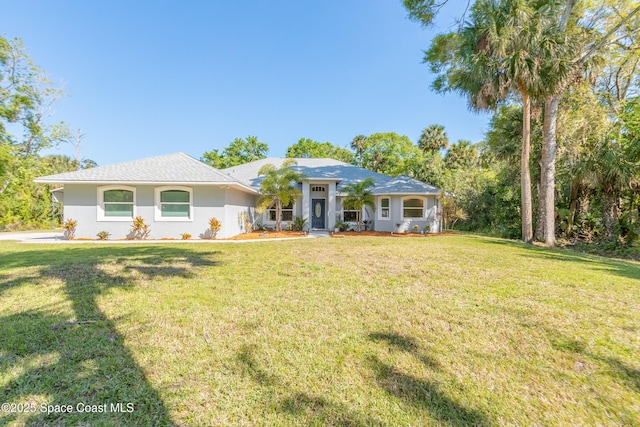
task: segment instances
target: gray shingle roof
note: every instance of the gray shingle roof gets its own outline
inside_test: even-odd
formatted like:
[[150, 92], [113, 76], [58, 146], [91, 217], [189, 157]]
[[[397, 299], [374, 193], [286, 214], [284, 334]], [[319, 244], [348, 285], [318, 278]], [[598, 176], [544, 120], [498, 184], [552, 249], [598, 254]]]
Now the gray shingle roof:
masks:
[[169, 154], [110, 165], [36, 178], [36, 182], [51, 183], [94, 182], [132, 182], [201, 183], [225, 182], [234, 183], [236, 179], [182, 152]]
[[[374, 172], [333, 159], [296, 158], [297, 165], [293, 167], [296, 171], [303, 173], [308, 181], [319, 180], [334, 180], [339, 181], [338, 192], [343, 185], [359, 182], [369, 177], [374, 178], [375, 186], [372, 191], [375, 195], [392, 194], [437, 194], [440, 190], [436, 187], [406, 176], [392, 177]], [[266, 164], [272, 164], [276, 167], [280, 167], [287, 158], [268, 158], [221, 170], [246, 185], [258, 190], [263, 177], [258, 176], [259, 169]]]
[[[287, 158], [268, 158], [221, 170], [216, 169], [184, 153], [179, 152], [144, 159], [36, 178], [35, 182], [50, 183], [95, 182], [100, 183], [114, 182], [121, 183], [127, 182], [134, 183], [237, 183], [259, 191], [263, 177], [258, 176], [258, 171], [267, 163], [279, 168]], [[333, 159], [297, 158], [294, 169], [304, 174], [307, 180], [335, 180], [338, 184], [337, 191], [344, 185], [359, 182], [370, 176], [376, 184], [372, 191], [375, 195], [392, 194], [437, 194], [440, 189], [407, 176], [392, 177], [374, 172]]]

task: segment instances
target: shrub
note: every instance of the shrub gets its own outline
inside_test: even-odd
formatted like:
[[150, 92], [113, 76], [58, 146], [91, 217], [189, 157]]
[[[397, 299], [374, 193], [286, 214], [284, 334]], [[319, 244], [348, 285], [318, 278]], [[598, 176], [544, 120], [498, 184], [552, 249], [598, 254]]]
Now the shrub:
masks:
[[342, 220], [343, 219], [338, 219], [335, 225], [335, 228], [338, 228], [340, 232], [344, 232], [349, 230], [350, 229], [350, 225]]
[[211, 239], [215, 239], [218, 232], [221, 230], [222, 226], [221, 222], [217, 219], [217, 218], [213, 217], [209, 219], [209, 232], [210, 230]]
[[420, 226], [417, 224], [416, 223], [413, 227], [414, 232], [417, 233], [419, 232]]
[[145, 222], [142, 216], [137, 216], [133, 221], [131, 232], [132, 234], [132, 238], [142, 240], [146, 239], [149, 235], [151, 230], [149, 225], [145, 223]]
[[182, 239], [183, 240], [187, 240], [191, 239], [191, 234], [189, 233], [182, 233], [180, 234]]
[[101, 232], [97, 233], [97, 236], [99, 240], [108, 240], [110, 236], [110, 233], [106, 231], [99, 231]]
[[78, 223], [75, 219], [69, 218], [64, 222], [63, 226], [65, 237], [69, 240], [73, 240], [75, 237], [76, 228]]
[[302, 217], [296, 216], [295, 216], [291, 226], [294, 231], [303, 231], [307, 224], [307, 219]]

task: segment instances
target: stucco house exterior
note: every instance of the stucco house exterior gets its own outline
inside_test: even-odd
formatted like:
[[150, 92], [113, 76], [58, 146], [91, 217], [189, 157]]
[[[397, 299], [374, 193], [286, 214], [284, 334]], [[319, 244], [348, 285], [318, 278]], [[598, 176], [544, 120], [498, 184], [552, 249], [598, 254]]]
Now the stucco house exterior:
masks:
[[[272, 228], [275, 224], [275, 210], [269, 209], [260, 214], [255, 213], [262, 178], [257, 172], [267, 163], [280, 168], [286, 158], [269, 158], [221, 170], [212, 167], [184, 153], [174, 153], [145, 159], [36, 178], [36, 182], [63, 185], [62, 189], [54, 190], [55, 197], [64, 203], [64, 218], [77, 220], [76, 238], [94, 238], [99, 231], [108, 231], [114, 239], [128, 237], [134, 216], [142, 216], [151, 229], [150, 238], [178, 238], [184, 232], [196, 237], [207, 237], [209, 217], [217, 217], [223, 225], [217, 237], [226, 238], [245, 232], [246, 221]], [[296, 216], [307, 218], [310, 230], [333, 230], [338, 220], [355, 224], [357, 213], [343, 209], [342, 201], [346, 195], [342, 190], [345, 184], [357, 182], [371, 176], [374, 181], [375, 211], [365, 207], [362, 218], [370, 221], [369, 230], [394, 232], [410, 230], [417, 224], [422, 231], [428, 224], [431, 232], [441, 232], [441, 206], [439, 189], [406, 176], [390, 177], [332, 159], [300, 158], [294, 168], [306, 177], [296, 184], [302, 195], [293, 205], [285, 207], [281, 216], [285, 225]]]

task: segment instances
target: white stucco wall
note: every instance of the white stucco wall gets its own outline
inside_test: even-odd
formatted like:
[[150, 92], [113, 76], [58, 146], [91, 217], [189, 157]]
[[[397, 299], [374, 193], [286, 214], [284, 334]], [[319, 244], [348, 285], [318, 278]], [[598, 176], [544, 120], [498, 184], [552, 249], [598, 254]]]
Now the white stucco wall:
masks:
[[[217, 217], [223, 225], [218, 237], [222, 238], [236, 235], [241, 232], [238, 220], [238, 213], [242, 210], [248, 210], [255, 205], [255, 196], [232, 189], [224, 189], [219, 187], [202, 185], [188, 187], [192, 189], [192, 219], [182, 221], [156, 221], [155, 214], [155, 190], [158, 185], [140, 185], [133, 186], [136, 190], [134, 215], [143, 217], [151, 229], [150, 238], [158, 239], [163, 238], [174, 238], [179, 239], [181, 233], [191, 233], [193, 240], [205, 235], [208, 228], [209, 217]], [[95, 238], [97, 233], [101, 231], [108, 231], [111, 235], [110, 239], [123, 239], [130, 233], [131, 221], [98, 220], [98, 188], [103, 186], [88, 184], [65, 184], [64, 219], [74, 218], [78, 221], [76, 233], [76, 238]]]
[[[421, 231], [424, 230], [425, 226], [429, 225], [431, 229], [431, 233], [441, 232], [440, 221], [440, 216], [438, 212], [440, 208], [440, 203], [435, 195], [425, 196], [410, 196], [393, 195], [389, 196], [376, 196], [375, 231], [396, 232], [413, 231], [413, 226], [418, 225]], [[419, 198], [425, 200], [424, 217], [407, 219], [403, 218], [403, 206], [402, 199]], [[382, 219], [380, 216], [380, 198], [390, 198], [390, 214], [389, 219]], [[400, 224], [399, 228], [396, 224]]]
[[224, 225], [221, 231], [224, 237], [231, 237], [246, 232], [244, 217], [251, 223], [255, 223], [255, 208], [257, 196], [231, 189], [226, 189], [225, 194], [225, 220]]

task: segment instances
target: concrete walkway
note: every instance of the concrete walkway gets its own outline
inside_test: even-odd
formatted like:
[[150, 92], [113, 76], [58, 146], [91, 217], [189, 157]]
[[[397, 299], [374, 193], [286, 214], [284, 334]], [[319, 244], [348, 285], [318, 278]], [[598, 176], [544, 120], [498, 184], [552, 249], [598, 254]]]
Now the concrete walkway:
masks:
[[23, 242], [36, 243], [47, 243], [58, 242], [63, 241], [63, 231], [57, 232], [0, 232], [0, 240], [15, 240]]
[[307, 238], [320, 238], [331, 237], [330, 233], [327, 231], [315, 231], [315, 230], [309, 232]]

